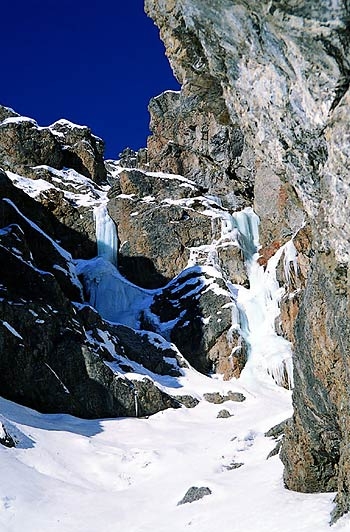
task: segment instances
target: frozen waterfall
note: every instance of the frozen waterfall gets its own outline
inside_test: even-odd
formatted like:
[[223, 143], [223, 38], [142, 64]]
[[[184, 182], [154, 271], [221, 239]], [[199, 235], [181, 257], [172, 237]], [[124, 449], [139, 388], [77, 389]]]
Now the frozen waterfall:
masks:
[[149, 305], [152, 292], [141, 288], [130, 282], [121, 275], [117, 268], [117, 247], [118, 239], [115, 224], [108, 214], [106, 206], [102, 205], [95, 209], [94, 216], [96, 227], [96, 237], [98, 249], [98, 257], [90, 260], [83, 260], [77, 261], [77, 273], [83, 277], [85, 289], [91, 305], [100, 313], [103, 318], [115, 323], [120, 323], [131, 327], [138, 328], [140, 312]]
[[94, 209], [94, 216], [96, 231], [96, 237], [98, 256], [103, 258], [107, 261], [117, 266], [118, 237], [116, 227], [114, 222], [109, 215], [107, 209], [106, 205], [102, 204]]
[[277, 384], [284, 384], [286, 380], [289, 387], [293, 386], [292, 367], [292, 353], [290, 343], [276, 333], [275, 323], [280, 313], [279, 304], [285, 289], [279, 285], [276, 275], [276, 269], [284, 254], [284, 269], [288, 281], [290, 262], [297, 272], [296, 251], [292, 240], [280, 248], [268, 262], [265, 269], [258, 264], [259, 234], [259, 218], [250, 207], [239, 212], [233, 213], [230, 221], [226, 217], [223, 221], [223, 233], [228, 233], [236, 229], [238, 233], [238, 239], [245, 261], [250, 287], [246, 288], [239, 285], [231, 285], [231, 290], [236, 299], [237, 306], [240, 313], [240, 321], [241, 333], [248, 345], [248, 360], [242, 374], [242, 378], [250, 374], [271, 375]]
[[[276, 274], [277, 265], [281, 262], [284, 268], [286, 282], [289, 283], [289, 274], [291, 265], [297, 275], [297, 255], [292, 239], [279, 249], [269, 260], [265, 268], [258, 263], [259, 253], [259, 219], [251, 207], [232, 214], [220, 211], [221, 225], [221, 239], [205, 247], [210, 262], [216, 262], [216, 246], [222, 241], [230, 241], [242, 250], [249, 280], [249, 288], [228, 282], [228, 286], [236, 303], [239, 315], [233, 311], [232, 325], [231, 329], [239, 329], [248, 347], [248, 359], [241, 376], [242, 380], [253, 378], [264, 379], [271, 383], [271, 377], [279, 385], [286, 384], [291, 388], [293, 383], [292, 370], [292, 355], [290, 343], [276, 333], [275, 324], [280, 314], [279, 303], [286, 289], [279, 285]], [[141, 311], [149, 307], [154, 291], [143, 289], [131, 283], [120, 274], [117, 268], [117, 231], [114, 223], [109, 216], [105, 205], [95, 208], [96, 237], [98, 245], [98, 257], [88, 261], [78, 261], [78, 273], [84, 277], [85, 288], [91, 305], [98, 310], [102, 317], [112, 322], [121, 323], [138, 329]], [[198, 249], [192, 256], [197, 260]]]

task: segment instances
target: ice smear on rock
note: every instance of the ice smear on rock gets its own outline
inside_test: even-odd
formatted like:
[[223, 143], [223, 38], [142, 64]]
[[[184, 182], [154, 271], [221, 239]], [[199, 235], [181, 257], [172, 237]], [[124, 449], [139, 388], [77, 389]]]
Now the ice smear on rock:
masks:
[[259, 218], [251, 207], [232, 213], [215, 207], [220, 205], [218, 198], [210, 197], [216, 204], [208, 215], [221, 219], [221, 237], [210, 244], [191, 249], [189, 264], [193, 267], [204, 258], [205, 264], [210, 265], [220, 273], [217, 250], [222, 245], [230, 245], [237, 246], [241, 249], [249, 282], [249, 289], [226, 279], [227, 284], [236, 304], [232, 308], [232, 325], [228, 333], [228, 338], [236, 331], [240, 332], [248, 347], [248, 360], [242, 374], [242, 379], [247, 379], [249, 375], [254, 381], [258, 378], [267, 384], [271, 384], [271, 376], [278, 385], [293, 386], [291, 344], [276, 333], [275, 323], [280, 313], [279, 303], [286, 289], [280, 286], [276, 276], [276, 269], [282, 259], [286, 282], [290, 283], [290, 264], [297, 276], [297, 253], [292, 239], [279, 249], [269, 261], [265, 269], [258, 264], [259, 252]]

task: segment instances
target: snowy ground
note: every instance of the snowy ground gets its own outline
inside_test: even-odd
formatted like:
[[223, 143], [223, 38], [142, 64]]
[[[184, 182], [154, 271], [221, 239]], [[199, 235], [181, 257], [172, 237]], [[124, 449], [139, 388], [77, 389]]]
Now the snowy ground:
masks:
[[[127, 418], [95, 420], [80, 420], [67, 415], [43, 415], [5, 400], [0, 400], [0, 409], [5, 424], [20, 442], [17, 448], [0, 447], [1, 478], [0, 493], [0, 532], [7, 532], [114, 532], [118, 530], [130, 532], [212, 532], [219, 527], [221, 532], [321, 532], [329, 530], [329, 515], [333, 505], [333, 494], [300, 494], [283, 489], [282, 465], [278, 457], [266, 458], [276, 442], [264, 436], [264, 432], [291, 414], [290, 392], [274, 385], [267, 386], [249, 380], [226, 383], [194, 374], [196, 391], [243, 391], [247, 399], [242, 404], [229, 401], [217, 406], [202, 400], [195, 409], [166, 410], [146, 419]], [[207, 486], [213, 492], [201, 500], [177, 506], [190, 486]], [[350, 520], [346, 516], [331, 528], [334, 532], [350, 529]], [[221, 419], [216, 416], [222, 408], [228, 409], [233, 417]], [[229, 469], [233, 462], [245, 464], [239, 468]]]

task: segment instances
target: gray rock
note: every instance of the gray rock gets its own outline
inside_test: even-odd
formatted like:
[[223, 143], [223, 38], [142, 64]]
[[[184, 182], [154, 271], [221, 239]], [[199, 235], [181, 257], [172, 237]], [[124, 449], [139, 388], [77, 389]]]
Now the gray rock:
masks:
[[[187, 265], [190, 255], [190, 248], [212, 242], [212, 219], [201, 212], [206, 208], [200, 196], [200, 189], [179, 176], [167, 177], [156, 177], [137, 170], [126, 170], [121, 173], [118, 181], [109, 192], [108, 212], [117, 225], [119, 238], [122, 244], [119, 250], [119, 259], [120, 271], [132, 282], [146, 288], [155, 288], [165, 285]], [[186, 198], [194, 198], [190, 202]], [[185, 199], [182, 203], [177, 200]]]
[[209, 393], [205, 393], [203, 394], [203, 398], [207, 401], [214, 404], [222, 404], [225, 400], [223, 396], [218, 392], [213, 392]]
[[[337, 289], [337, 266], [332, 254], [320, 254], [314, 257], [311, 271], [296, 322], [294, 363], [295, 387], [293, 395], [294, 413], [293, 418], [287, 423], [281, 455], [282, 460], [285, 466], [284, 477], [286, 485], [292, 489], [303, 491], [332, 491], [337, 489], [338, 479], [348, 475], [348, 470], [345, 447], [341, 454], [343, 434], [348, 421], [342, 401], [347, 393], [347, 384], [346, 346], [344, 342], [344, 333], [347, 329], [347, 306], [346, 279], [341, 284], [341, 272], [339, 272], [339, 284]], [[338, 417], [339, 408], [344, 413]], [[343, 500], [341, 494], [337, 500]], [[339, 460], [341, 467], [339, 471]]]
[[225, 465], [224, 467], [225, 469], [231, 471], [229, 470], [234, 470], [239, 468], [243, 466], [244, 464], [245, 463], [241, 463], [233, 461], [228, 465]]
[[23, 175], [29, 167], [44, 164], [57, 168], [62, 168], [63, 164], [63, 157], [60, 144], [52, 133], [48, 128], [39, 128], [37, 123], [33, 120], [29, 118], [21, 117], [16, 113], [2, 107], [0, 114], [4, 117], [0, 124], [0, 163], [2, 168], [16, 172]]
[[[211, 277], [210, 273], [198, 267], [185, 270], [165, 287], [155, 295], [149, 311], [144, 313], [144, 320], [145, 328], [153, 328], [158, 332], [166, 335], [169, 340], [173, 342], [193, 367], [206, 374], [214, 369], [225, 374], [225, 370], [231, 376], [231, 371], [235, 370], [230, 359], [233, 346], [230, 342], [228, 334], [232, 321], [232, 306], [234, 302], [223, 281], [220, 277]], [[222, 363], [226, 358], [226, 366]]]
[[[158, 110], [155, 103], [151, 104], [154, 140], [149, 143], [150, 162], [157, 161], [157, 149], [169, 165], [176, 164], [176, 156], [189, 174], [199, 167], [203, 176], [209, 173], [197, 162], [203, 153], [187, 155], [202, 124], [201, 109], [206, 108], [210, 117], [210, 99], [216, 91], [214, 116], [217, 121], [219, 108], [227, 110], [227, 123], [231, 134], [238, 130], [242, 143], [236, 159], [223, 148], [224, 161], [231, 160], [235, 175], [232, 181], [233, 194], [237, 199], [242, 192], [235, 178], [254, 187], [254, 206], [261, 220], [262, 265], [307, 221], [310, 228], [310, 246], [299, 254], [298, 262], [306, 283], [298, 288], [298, 297], [283, 303], [281, 331], [294, 343], [295, 386], [293, 397], [294, 417], [287, 427], [281, 455], [285, 465], [285, 483], [291, 489], [303, 491], [338, 491], [335, 518], [350, 509], [349, 429], [350, 419], [348, 380], [349, 295], [348, 266], [350, 258], [348, 202], [350, 186], [349, 115], [350, 106], [349, 45], [349, 6], [344, 0], [305, 3], [215, 0], [211, 1], [185, 0], [181, 2], [146, 0], [146, 10], [157, 23], [175, 74], [183, 86], [181, 95], [160, 96]], [[175, 148], [172, 154], [164, 126], [175, 108], [185, 124], [193, 126], [186, 142], [186, 129], [168, 127]], [[186, 112], [198, 94], [204, 100], [197, 113]], [[192, 125], [186, 115], [196, 117]]]
[[14, 117], [18, 117], [21, 116], [12, 109], [11, 108], [0, 105], [0, 122], [2, 122], [8, 118]]
[[242, 402], [246, 400], [246, 398], [243, 393], [237, 392], [232, 392], [230, 391], [226, 394], [225, 399], [226, 400], [230, 400], [236, 402]]
[[271, 450], [266, 459], [270, 459], [270, 458], [279, 454], [282, 446], [282, 440], [278, 441], [274, 448]]
[[228, 418], [233, 416], [227, 409], [223, 409], [219, 411], [217, 415], [217, 418]]
[[139, 168], [141, 169], [147, 166], [148, 160], [148, 154], [146, 148], [141, 148], [140, 150], [136, 151], [129, 148], [125, 148], [119, 155], [119, 163], [121, 167], [128, 168]]
[[102, 140], [94, 135], [88, 127], [74, 124], [66, 120], [60, 120], [48, 127], [39, 127], [36, 121], [30, 118], [22, 117], [11, 109], [0, 106], [0, 156], [1, 166], [5, 169], [18, 172], [22, 175], [30, 175], [32, 167], [40, 165], [46, 165], [58, 169], [65, 167], [72, 168], [81, 174], [90, 178], [97, 183], [105, 182], [107, 175], [103, 160], [104, 144]]
[[148, 139], [148, 163], [151, 170], [156, 171], [160, 170], [185, 176], [196, 181], [199, 185], [223, 197], [227, 196], [228, 190], [232, 189], [236, 192], [230, 199], [231, 204], [235, 199], [235, 206], [244, 205], [251, 192], [251, 184], [236, 180], [234, 167], [235, 163], [242, 153], [243, 143], [243, 136], [238, 124], [232, 123], [227, 112], [220, 85], [214, 78], [207, 78], [207, 85], [191, 92], [185, 87], [179, 92], [168, 91], [150, 101], [149, 110], [151, 117], [150, 127], [153, 134]]
[[208, 393], [203, 394], [203, 398], [207, 401], [211, 403], [217, 404], [221, 404], [226, 401], [229, 401], [242, 402], [246, 399], [244, 395], [242, 393], [238, 392], [233, 392], [229, 391], [226, 395], [222, 395], [218, 392], [214, 392]]
[[[14, 205], [11, 201], [1, 200], [0, 216], [0, 389], [4, 397], [44, 412], [64, 412], [87, 418], [123, 416], [146, 416], [168, 407], [179, 408], [179, 403], [156, 387], [150, 379], [133, 381], [124, 377], [122, 369], [118, 365], [118, 361], [132, 364], [133, 359], [154, 371], [180, 374], [180, 364], [186, 364], [176, 350], [162, 349], [162, 345], [157, 346], [147, 332], [138, 334], [121, 327], [119, 331], [106, 323], [94, 312], [86, 312], [86, 307], [72, 304], [71, 300], [80, 301], [81, 295], [68, 253], [63, 250]], [[0, 172], [0, 186], [2, 197], [15, 199], [29, 216], [35, 216], [43, 227], [50, 227], [50, 215], [45, 212], [40, 204], [14, 187], [4, 174]], [[116, 353], [120, 355], [117, 361], [99, 335], [102, 330], [110, 334]], [[164, 360], [164, 356], [172, 357], [174, 363]], [[107, 363], [116, 364], [116, 372]]]
[[[0, 227], [14, 226], [21, 229], [16, 231], [16, 238], [20, 247], [23, 251], [15, 256], [23, 259], [25, 255], [28, 259], [24, 264], [31, 265], [32, 269], [36, 268], [40, 268], [46, 275], [51, 274], [57, 281], [64, 293], [73, 300], [78, 301], [82, 301], [82, 294], [81, 287], [74, 270], [71, 258], [67, 252], [61, 248], [51, 239], [22, 214], [15, 204], [5, 199], [1, 200]], [[2, 240], [7, 240], [7, 245], [11, 253], [12, 250], [11, 243], [9, 239], [14, 234], [12, 228], [1, 235]], [[16, 273], [17, 272], [6, 272], [6, 267], [4, 264], [4, 279]], [[30, 257], [28, 257], [28, 247], [30, 250]], [[39, 276], [37, 270], [33, 275]], [[5, 253], [7, 248], [3, 248], [3, 253]]]
[[187, 408], [192, 408], [196, 407], [199, 403], [199, 400], [189, 395], [177, 395], [172, 397], [179, 402], [179, 403]]
[[280, 437], [284, 434], [285, 430], [288, 420], [285, 420], [272, 427], [265, 433], [265, 437], [271, 437], [276, 439]]
[[187, 503], [191, 503], [199, 500], [206, 496], [211, 494], [213, 492], [207, 487], [196, 487], [192, 486], [194, 487], [189, 488], [185, 495], [177, 504], [179, 506]]
[[87, 126], [81, 126], [62, 119], [49, 126], [49, 130], [55, 137], [61, 146], [62, 154], [62, 166], [75, 169], [79, 173], [90, 178], [97, 183], [103, 183], [106, 179], [107, 175], [103, 160], [104, 146], [104, 142], [100, 138], [95, 136]]

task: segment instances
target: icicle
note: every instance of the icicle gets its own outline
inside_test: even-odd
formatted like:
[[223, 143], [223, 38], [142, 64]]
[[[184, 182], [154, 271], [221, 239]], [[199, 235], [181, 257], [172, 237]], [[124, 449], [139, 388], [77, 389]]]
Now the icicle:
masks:
[[285, 278], [288, 284], [290, 284], [290, 268], [291, 262], [293, 265], [294, 273], [297, 278], [298, 273], [297, 252], [293, 241], [292, 239], [284, 245], [284, 268]]
[[135, 388], [133, 392], [134, 396], [135, 412], [135, 416], [137, 419], [139, 411], [138, 413], [139, 408], [138, 403], [138, 390]]
[[94, 209], [94, 216], [96, 227], [96, 237], [98, 252], [98, 256], [102, 257], [117, 267], [117, 261], [118, 239], [117, 232], [115, 224], [109, 215], [105, 205], [102, 205]]

